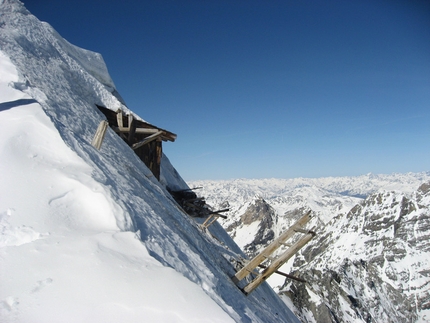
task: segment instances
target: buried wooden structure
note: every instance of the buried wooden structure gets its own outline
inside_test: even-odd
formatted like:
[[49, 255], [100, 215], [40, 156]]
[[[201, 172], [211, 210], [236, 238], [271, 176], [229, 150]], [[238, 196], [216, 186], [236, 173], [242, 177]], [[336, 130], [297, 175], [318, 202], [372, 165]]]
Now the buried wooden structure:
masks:
[[[100, 149], [108, 126], [109, 126], [128, 144], [151, 171], [156, 178], [160, 180], [162, 149], [162, 141], [176, 141], [176, 134], [154, 126], [141, 120], [136, 119], [131, 113], [127, 115], [121, 110], [114, 111], [98, 105], [95, 106], [105, 115], [106, 119], [101, 121], [93, 138], [92, 144], [96, 149]], [[174, 199], [187, 214], [194, 217], [203, 217], [208, 216], [208, 220], [203, 223], [203, 228], [206, 228], [215, 222], [218, 217], [226, 217], [219, 213], [228, 211], [228, 209], [212, 211], [210, 206], [208, 206], [203, 198], [198, 198], [193, 191], [198, 188], [173, 191], [168, 188], [167, 189]]]
[[[237, 284], [249, 275], [254, 274], [252, 281], [245, 286], [242, 290], [245, 294], [249, 294], [263, 282], [269, 278], [274, 273], [286, 262], [305, 245], [315, 236], [315, 232], [310, 230], [302, 229], [310, 221], [310, 211], [293, 224], [288, 230], [283, 233], [256, 256], [245, 264], [231, 279]], [[297, 233], [305, 234], [292, 245], [286, 244], [286, 241], [293, 237]], [[286, 246], [289, 248], [280, 255], [274, 258], [272, 256], [273, 253], [282, 246]], [[255, 271], [257, 267], [264, 267], [263, 271], [259, 273]], [[270, 260], [270, 265], [266, 266], [260, 265], [264, 262]]]
[[220, 213], [229, 211], [229, 209], [225, 209], [214, 211], [212, 209], [205, 201], [205, 197], [198, 197], [194, 190], [200, 189], [202, 187], [196, 187], [187, 189], [174, 191], [168, 188], [167, 189], [172, 196], [175, 200], [187, 214], [193, 217], [208, 217], [201, 226], [202, 228], [206, 229], [212, 224], [220, 217], [224, 218], [228, 217]]
[[177, 135], [173, 133], [137, 119], [131, 114], [126, 115], [121, 109], [114, 111], [98, 105], [95, 106], [105, 115], [107, 122], [101, 122], [92, 143], [95, 148], [100, 149], [107, 126], [106, 123], [128, 144], [151, 171], [158, 181], [160, 178], [160, 173], [162, 153], [162, 141], [168, 141], [175, 142]]

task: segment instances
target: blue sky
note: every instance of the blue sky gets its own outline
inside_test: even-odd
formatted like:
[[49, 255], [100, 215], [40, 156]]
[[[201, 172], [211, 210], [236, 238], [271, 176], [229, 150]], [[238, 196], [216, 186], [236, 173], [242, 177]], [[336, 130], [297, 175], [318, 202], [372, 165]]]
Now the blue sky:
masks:
[[118, 90], [130, 108], [147, 121], [178, 134], [176, 143], [164, 143], [164, 151], [185, 180], [244, 178], [350, 176], [368, 173], [418, 172], [430, 170], [430, 2], [415, 0], [282, 1], [206, 0], [183, 1], [163, 0], [145, 1], [57, 0], [23, 0], [28, 9], [41, 20], [49, 22], [64, 38], [76, 45], [102, 54]]

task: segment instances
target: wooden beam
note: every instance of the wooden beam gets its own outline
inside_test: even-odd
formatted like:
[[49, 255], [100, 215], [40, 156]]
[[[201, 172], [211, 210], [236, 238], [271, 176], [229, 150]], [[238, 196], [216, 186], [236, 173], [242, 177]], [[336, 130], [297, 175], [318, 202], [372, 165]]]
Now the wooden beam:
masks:
[[132, 148], [133, 150], [138, 148], [151, 142], [156, 139], [163, 134], [163, 131], [159, 131], [147, 137], [143, 140], [139, 142], [132, 145]]
[[137, 133], [135, 134], [153, 134], [159, 132], [160, 130], [156, 128], [136, 128], [135, 132]]
[[128, 127], [130, 128], [132, 123], [134, 119], [133, 115], [131, 113], [127, 115], [128, 121]]
[[226, 208], [228, 209], [224, 209], [215, 211], [209, 213], [209, 215], [215, 214], [225, 219], [228, 217], [219, 213], [224, 212], [230, 211], [229, 210], [229, 208]]
[[295, 243], [286, 251], [279, 257], [259, 275], [250, 283], [243, 289], [246, 294], [249, 294], [263, 282], [266, 280], [297, 252], [313, 238], [315, 234], [309, 233], [305, 235]]
[[130, 146], [133, 145], [134, 141], [134, 138], [136, 129], [136, 125], [135, 120], [131, 114], [128, 116], [129, 128], [128, 143]]
[[202, 225], [203, 228], [207, 228], [217, 220], [218, 216], [218, 214], [214, 213], [212, 213], [204, 222]]
[[[153, 134], [159, 132], [157, 131], [161, 131], [157, 128], [137, 128], [136, 126], [135, 133], [138, 134]], [[123, 127], [113, 127], [113, 130], [116, 132], [129, 132], [130, 130], [129, 128]]]
[[100, 150], [108, 125], [108, 121], [104, 120], [102, 120], [99, 124], [98, 128], [97, 128], [96, 132], [92, 141], [92, 145], [97, 149]]
[[220, 217], [224, 218], [225, 219], [228, 217], [219, 213], [222, 212], [226, 212], [230, 210], [228, 209], [223, 209], [221, 210], [220, 210], [209, 213], [209, 217], [204, 222], [202, 225], [203, 228], [207, 228], [211, 225]]
[[118, 109], [116, 113], [117, 120], [117, 124], [119, 129], [124, 129], [123, 122], [123, 115], [121, 109]]
[[[290, 279], [292, 279], [301, 282], [306, 283], [306, 281], [305, 280], [300, 278], [283, 272], [276, 270], [274, 273], [281, 275]], [[265, 269], [268, 267], [263, 265], [260, 265], [262, 264], [258, 265], [259, 268]]]
[[160, 180], [161, 171], [161, 167], [162, 151], [162, 143], [160, 138], [157, 138], [156, 147], [156, 171], [155, 168], [153, 172], [158, 181]]
[[295, 229], [300, 228], [306, 224], [310, 219], [310, 215], [311, 211], [310, 211], [297, 221], [286, 231], [282, 234], [265, 248], [261, 253], [256, 256], [247, 264], [232, 277], [233, 280], [236, 284], [251, 273], [253, 269], [254, 269], [265, 260], [270, 257], [272, 253], [278, 249], [281, 245], [283, 243], [293, 236], [296, 232]]

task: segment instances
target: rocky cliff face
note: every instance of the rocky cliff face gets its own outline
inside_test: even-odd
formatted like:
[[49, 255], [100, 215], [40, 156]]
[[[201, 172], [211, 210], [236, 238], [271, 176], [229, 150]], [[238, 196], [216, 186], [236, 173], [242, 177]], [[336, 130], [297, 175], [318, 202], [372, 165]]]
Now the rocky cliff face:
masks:
[[[204, 194], [211, 205], [219, 205], [228, 199], [232, 211], [224, 224], [229, 233], [250, 258], [256, 254], [281, 233], [310, 209], [313, 217], [307, 227], [317, 232], [317, 236], [291, 261], [283, 266], [280, 270], [305, 279], [306, 284], [290, 280], [283, 281], [282, 276], [270, 277], [269, 282], [303, 322], [430, 322], [430, 297], [428, 291], [430, 287], [430, 185], [428, 178], [418, 178], [408, 174], [396, 174], [391, 177], [371, 176], [361, 178], [333, 179], [311, 180], [308, 184], [303, 180], [289, 188], [286, 181], [275, 180], [211, 183], [193, 183], [206, 188]], [[216, 188], [213, 194], [210, 189]]]
[[[243, 214], [240, 215], [237, 220], [230, 224], [226, 229], [229, 234], [242, 242], [241, 246], [243, 250], [249, 257], [253, 257], [261, 248], [263, 248], [274, 239], [274, 225], [277, 220], [277, 216], [275, 211], [262, 197], [257, 197], [253, 202], [248, 205]], [[247, 234], [239, 237], [241, 232], [246, 232]], [[239, 236], [235, 236], [237, 232]]]
[[381, 192], [372, 195], [356, 206], [347, 214], [336, 217], [320, 230], [320, 234], [303, 252], [294, 262], [293, 271], [308, 281], [307, 285], [290, 281], [286, 282], [282, 293], [291, 300], [303, 322], [427, 322], [430, 318], [430, 297], [428, 291], [430, 284], [429, 239], [430, 229], [430, 186], [427, 182], [409, 197], [399, 192]]

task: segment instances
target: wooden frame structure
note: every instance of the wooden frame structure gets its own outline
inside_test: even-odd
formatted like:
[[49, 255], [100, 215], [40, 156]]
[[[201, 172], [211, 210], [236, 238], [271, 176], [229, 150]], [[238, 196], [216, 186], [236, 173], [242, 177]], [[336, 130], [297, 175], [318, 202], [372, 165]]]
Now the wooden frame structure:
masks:
[[[314, 231], [302, 229], [310, 221], [310, 211], [297, 221], [287, 230], [265, 248], [265, 249], [252, 259], [231, 278], [237, 284], [246, 277], [251, 274], [257, 274], [249, 284], [248, 284], [242, 289], [245, 294], [249, 294], [263, 282], [269, 278], [274, 273], [286, 262], [305, 245], [316, 235]], [[305, 234], [292, 245], [289, 245], [284, 242], [293, 237], [297, 233]], [[288, 246], [287, 250], [279, 256], [274, 259], [272, 258], [272, 254], [282, 246]], [[271, 260], [271, 264], [265, 267], [260, 264], [267, 260]], [[257, 267], [264, 267], [264, 270], [260, 273], [255, 271]]]
[[[160, 178], [160, 171], [162, 152], [162, 142], [165, 141], [175, 142], [177, 135], [173, 133], [137, 119], [131, 114], [126, 115], [121, 109], [114, 111], [98, 105], [95, 106], [104, 114], [110, 127], [133, 149], [138, 156], [152, 172], [158, 181]], [[98, 149], [100, 149], [101, 141], [97, 141], [95, 137], [92, 144]]]

